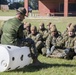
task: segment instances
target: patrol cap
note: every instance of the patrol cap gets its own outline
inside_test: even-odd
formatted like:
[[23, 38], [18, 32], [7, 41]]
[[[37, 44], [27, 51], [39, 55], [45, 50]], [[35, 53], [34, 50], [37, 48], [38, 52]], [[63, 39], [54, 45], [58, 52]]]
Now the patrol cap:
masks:
[[50, 22], [46, 25], [49, 26], [53, 23]]
[[31, 23], [27, 22], [29, 23], [26, 23], [26, 27], [31, 27]]
[[56, 28], [56, 25], [55, 24], [51, 24], [50, 26], [50, 30], [53, 26], [54, 27]]
[[24, 25], [28, 24], [26, 23], [28, 22], [24, 22]]
[[76, 28], [76, 24], [74, 24], [72, 25], [70, 26]]
[[70, 23], [66, 26], [69, 27], [73, 24], [71, 23]]
[[36, 26], [32, 26], [31, 29], [31, 30], [35, 30], [36, 32], [37, 28]]
[[51, 30], [51, 32], [57, 32], [57, 28], [56, 27], [52, 27]]
[[44, 23], [40, 23], [40, 26], [44, 26]]
[[67, 30], [70, 32], [74, 32], [75, 30], [75, 28], [73, 27], [71, 27]]
[[15, 10], [21, 14], [26, 16], [26, 9], [23, 7], [21, 7], [17, 9], [18, 10]]
[[74, 28], [76, 32], [76, 24], [71, 25], [74, 27]]

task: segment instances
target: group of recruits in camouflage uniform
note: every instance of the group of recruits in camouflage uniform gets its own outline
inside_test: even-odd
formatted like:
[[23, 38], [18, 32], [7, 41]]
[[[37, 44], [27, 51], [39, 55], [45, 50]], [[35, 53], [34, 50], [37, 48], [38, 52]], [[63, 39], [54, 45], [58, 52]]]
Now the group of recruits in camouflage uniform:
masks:
[[24, 18], [26, 13], [26, 9], [24, 8], [19, 8], [18, 10], [17, 8], [17, 13], [15, 18], [11, 19], [10, 19], [3, 24], [2, 28], [1, 43], [2, 44], [12, 45], [21, 46], [19, 47], [24, 46], [29, 46], [31, 54], [33, 61], [33, 63], [39, 64], [40, 62], [37, 58], [40, 53], [44, 56], [49, 57], [55, 57], [69, 59], [73, 59], [75, 57], [76, 53], [76, 25], [74, 25], [71, 23], [68, 25], [64, 33], [59, 32], [57, 29], [56, 25], [55, 25], [51, 23], [52, 22], [48, 23], [47, 28], [45, 28], [45, 24], [43, 23], [40, 24], [38, 30], [36, 26], [32, 26], [31, 23], [25, 22], [26, 23], [22, 23], [22, 22]]
[[47, 26], [47, 27], [46, 29], [44, 23], [41, 23], [39, 26], [38, 31], [36, 26], [31, 26], [31, 23], [25, 23], [24, 26], [24, 36], [26, 37], [27, 35], [27, 37], [32, 39], [33, 40], [34, 40], [36, 48], [37, 48], [38, 52], [39, 54], [40, 52], [43, 56], [50, 57], [55, 57], [62, 58], [71, 59], [75, 58], [76, 53], [75, 49], [76, 51], [76, 25], [71, 23], [67, 24], [69, 25], [67, 26], [65, 31], [63, 32], [65, 33], [62, 33], [59, 31], [57, 29], [56, 25], [55, 25], [50, 22], [49, 22]]

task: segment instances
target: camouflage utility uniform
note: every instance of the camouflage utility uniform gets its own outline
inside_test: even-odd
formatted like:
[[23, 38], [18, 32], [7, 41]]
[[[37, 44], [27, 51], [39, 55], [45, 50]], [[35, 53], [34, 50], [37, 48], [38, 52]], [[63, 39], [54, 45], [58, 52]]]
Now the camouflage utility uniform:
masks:
[[[58, 47], [59, 45], [59, 47], [64, 49], [64, 54], [63, 52], [62, 57], [66, 58], [67, 59], [73, 59], [73, 56], [75, 56], [75, 52], [76, 44], [76, 37], [74, 28], [71, 28], [71, 26], [68, 30], [68, 36], [64, 37], [57, 45]], [[70, 35], [69, 36], [69, 34], [70, 34]], [[72, 35], [71, 36], [71, 34], [72, 34]]]
[[68, 30], [72, 24], [73, 23], [69, 23], [66, 28], [67, 29], [63, 32], [62, 36], [64, 37], [68, 36]]
[[31, 24], [30, 23], [26, 23], [25, 26], [27, 28], [24, 28], [23, 33], [24, 33], [24, 37], [28, 37], [28, 36], [31, 32], [30, 27], [31, 29]]
[[31, 34], [28, 35], [28, 37], [32, 39], [33, 40], [34, 40], [36, 47], [39, 53], [41, 53], [41, 50], [43, 46], [43, 44], [41, 40], [42, 40], [41, 34], [37, 32], [37, 30], [36, 26], [32, 26], [31, 29]]
[[51, 56], [50, 57], [54, 55], [55, 56], [57, 56], [58, 55], [59, 57], [59, 51], [55, 49], [55, 47], [60, 40], [62, 40], [62, 37], [60, 33], [58, 33], [57, 29], [54, 27], [51, 28], [51, 33], [48, 37], [46, 41], [46, 47], [47, 53], [46, 51], [47, 56]]
[[41, 40], [44, 41], [46, 40], [46, 35], [44, 35], [48, 32], [44, 25], [44, 23], [43, 23], [39, 25], [41, 26], [40, 27], [38, 31], [41, 35], [43, 39]]

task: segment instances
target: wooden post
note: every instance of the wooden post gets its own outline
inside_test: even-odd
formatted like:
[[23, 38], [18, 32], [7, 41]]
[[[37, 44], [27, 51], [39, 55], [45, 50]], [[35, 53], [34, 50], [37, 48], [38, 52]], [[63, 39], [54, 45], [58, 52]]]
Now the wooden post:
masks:
[[24, 8], [25, 6], [27, 13], [26, 14], [28, 17], [28, 0], [24, 0]]
[[68, 0], [64, 0], [64, 17], [67, 17], [68, 15]]

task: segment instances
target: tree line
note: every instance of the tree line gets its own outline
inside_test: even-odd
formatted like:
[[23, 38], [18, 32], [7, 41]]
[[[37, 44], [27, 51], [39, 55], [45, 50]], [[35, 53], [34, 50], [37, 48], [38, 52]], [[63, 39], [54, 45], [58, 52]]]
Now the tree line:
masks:
[[[17, 0], [1, 0], [0, 3], [1, 4], [8, 4], [10, 9], [16, 9], [20, 7], [23, 7], [24, 5], [24, 0], [19, 0], [21, 1]], [[36, 9], [38, 9], [38, 0], [29, 0], [29, 7], [30, 7], [35, 10]]]

